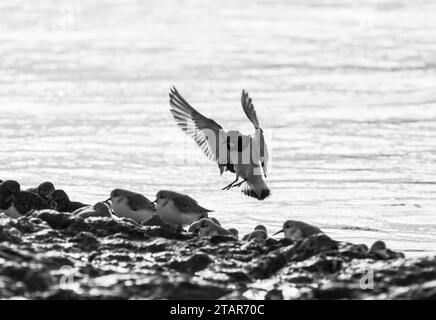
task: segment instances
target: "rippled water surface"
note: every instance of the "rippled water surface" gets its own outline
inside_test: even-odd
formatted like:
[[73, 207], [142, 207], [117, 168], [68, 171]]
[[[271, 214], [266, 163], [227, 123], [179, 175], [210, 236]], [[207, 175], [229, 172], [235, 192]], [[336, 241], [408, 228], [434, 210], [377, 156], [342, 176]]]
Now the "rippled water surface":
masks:
[[[242, 234], [262, 222], [272, 231], [278, 230], [285, 218], [315, 223], [336, 239], [368, 243], [383, 238], [391, 248], [404, 250], [410, 255], [436, 253], [436, 9], [435, 1], [250, 1], [67, 1], [0, 1], [0, 178], [15, 178], [25, 186], [33, 186], [44, 180], [51, 180], [75, 199], [92, 203], [107, 197], [111, 188], [122, 187], [141, 192], [152, 199], [158, 189], [172, 189], [190, 194], [206, 207], [213, 209], [224, 225], [237, 227]], [[268, 179], [273, 195], [263, 202], [247, 198], [237, 191], [220, 191], [234, 178], [229, 173], [220, 178], [216, 165], [208, 161], [194, 143], [177, 128], [168, 109], [168, 89], [174, 84], [191, 104], [206, 115], [212, 117], [225, 128], [237, 128], [244, 132], [252, 130], [239, 103], [241, 88], [247, 89], [253, 98], [261, 123], [268, 133], [272, 162]]]

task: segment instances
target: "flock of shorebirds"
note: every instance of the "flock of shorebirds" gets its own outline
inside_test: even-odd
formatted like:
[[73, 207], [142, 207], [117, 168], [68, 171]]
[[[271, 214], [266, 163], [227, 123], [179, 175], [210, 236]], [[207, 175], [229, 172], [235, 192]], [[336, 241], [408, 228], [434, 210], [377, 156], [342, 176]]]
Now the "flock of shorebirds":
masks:
[[[50, 182], [44, 182], [34, 188], [23, 190], [18, 182], [13, 180], [0, 181], [0, 213], [4, 213], [10, 217], [17, 219], [37, 210], [53, 209], [62, 212], [69, 212], [82, 218], [97, 217], [129, 218], [141, 224], [145, 224], [156, 216], [163, 222], [182, 231], [184, 226], [189, 226], [188, 232], [194, 233], [200, 237], [219, 235], [226, 235], [239, 239], [238, 231], [233, 228], [225, 229], [217, 219], [208, 215], [212, 211], [201, 206], [190, 196], [172, 191], [164, 190], [157, 192], [155, 201], [151, 201], [142, 194], [122, 189], [116, 189], [111, 192], [109, 198], [94, 205], [88, 205], [80, 202], [72, 201], [64, 190], [55, 188], [54, 184]], [[283, 228], [273, 235], [283, 232], [286, 238], [294, 240], [300, 240], [315, 234], [324, 234], [319, 228], [300, 221], [289, 220], [284, 223]], [[263, 242], [269, 238], [266, 227], [262, 225], [257, 225], [252, 232], [243, 236], [241, 240]]]
[[[129, 218], [143, 224], [157, 216], [162, 221], [181, 230], [184, 226], [189, 226], [188, 231], [195, 233], [199, 236], [226, 235], [238, 238], [238, 231], [232, 228], [228, 229], [223, 228], [218, 220], [209, 216], [210, 210], [199, 205], [196, 200], [187, 195], [172, 191], [164, 190], [157, 192], [155, 201], [151, 201], [142, 194], [122, 189], [116, 189], [111, 192], [109, 198], [92, 206], [77, 202], [71, 201], [65, 191], [55, 188], [52, 182], [45, 182], [34, 188], [23, 190], [17, 181], [9, 180], [4, 181], [0, 180], [0, 211], [13, 218], [18, 218], [36, 210], [49, 209], [54, 209], [60, 212], [70, 212], [84, 218], [95, 216], [120, 217]], [[262, 201], [271, 194], [265, 180], [267, 175], [268, 159], [268, 150], [263, 132], [259, 122], [251, 99], [246, 92], [242, 91], [241, 102], [244, 113], [254, 126], [255, 131], [254, 135], [244, 135], [236, 130], [225, 131], [222, 127], [213, 120], [204, 116], [192, 107], [180, 94], [176, 89], [172, 88], [169, 95], [170, 99], [170, 110], [177, 124], [188, 136], [192, 137], [210, 159], [217, 162], [221, 176], [226, 170], [235, 174], [235, 180], [222, 189], [227, 190], [236, 187], [242, 187], [242, 192], [248, 196]], [[276, 234], [283, 232], [286, 238], [297, 240], [316, 234], [323, 233], [320, 229], [303, 222], [288, 220]], [[264, 241], [268, 238], [267, 230], [263, 225], [259, 225], [251, 233], [244, 236], [242, 240], [251, 240]]]

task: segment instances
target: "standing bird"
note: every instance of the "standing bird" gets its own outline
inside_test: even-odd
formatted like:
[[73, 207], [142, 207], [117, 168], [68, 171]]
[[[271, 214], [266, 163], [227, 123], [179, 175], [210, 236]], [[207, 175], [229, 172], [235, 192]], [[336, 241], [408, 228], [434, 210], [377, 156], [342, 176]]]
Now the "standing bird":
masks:
[[[244, 135], [236, 130], [225, 131], [222, 127], [213, 120], [205, 117], [191, 106], [187, 102], [173, 86], [170, 92], [170, 110], [177, 124], [187, 135], [192, 137], [210, 159], [217, 162], [221, 176], [226, 170], [236, 174], [236, 179], [222, 190], [228, 190], [234, 187], [239, 187], [245, 183], [242, 192], [249, 196], [262, 200], [268, 197], [271, 193], [264, 179], [267, 174], [268, 156], [268, 152], [264, 137], [263, 131], [260, 126], [252, 101], [243, 89], [241, 99], [242, 107], [246, 115], [253, 125], [255, 129], [255, 134], [251, 135]], [[238, 182], [240, 177], [244, 180]]]
[[105, 201], [111, 201], [113, 210], [115, 215], [119, 217], [124, 217], [132, 219], [137, 222], [141, 223], [145, 222], [149, 220], [155, 215], [156, 211], [154, 204], [144, 196], [141, 194], [121, 189], [115, 189], [110, 193], [110, 198]]
[[179, 226], [180, 230], [185, 225], [191, 224], [196, 221], [202, 218], [208, 218], [208, 213], [213, 211], [202, 207], [193, 199], [187, 195], [171, 191], [161, 190], [156, 195], [156, 201], [155, 199], [157, 213], [162, 220], [172, 225]]
[[9, 180], [5, 180], [7, 181], [2, 181], [0, 184], [0, 212], [3, 212], [8, 209], [11, 205], [11, 201], [14, 195], [20, 191], [21, 190], [20, 185], [17, 181]]
[[318, 234], [324, 234], [319, 228], [311, 225], [304, 222], [299, 221], [287, 220], [284, 224], [282, 229], [274, 234], [275, 236], [279, 233], [284, 233], [286, 238], [293, 240], [301, 240], [310, 236]]

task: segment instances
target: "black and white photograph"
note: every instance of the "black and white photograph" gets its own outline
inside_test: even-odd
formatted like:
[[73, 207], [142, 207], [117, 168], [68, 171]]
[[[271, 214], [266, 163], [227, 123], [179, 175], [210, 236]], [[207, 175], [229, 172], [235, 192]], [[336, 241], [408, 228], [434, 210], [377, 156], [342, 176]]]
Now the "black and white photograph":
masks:
[[150, 304], [168, 301], [153, 312], [158, 315], [185, 319], [237, 316], [263, 317], [273, 313], [268, 300], [282, 300], [285, 307], [294, 300], [436, 300], [436, 2], [432, 0], [142, 0], [44, 0], [38, 1], [0, 0], [0, 300], [147, 300]]

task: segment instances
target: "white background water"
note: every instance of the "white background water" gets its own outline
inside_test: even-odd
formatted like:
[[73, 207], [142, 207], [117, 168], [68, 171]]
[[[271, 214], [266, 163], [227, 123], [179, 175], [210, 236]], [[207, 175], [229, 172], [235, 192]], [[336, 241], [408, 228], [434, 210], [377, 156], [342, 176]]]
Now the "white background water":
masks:
[[[92, 203], [106, 198], [112, 188], [121, 187], [141, 192], [152, 199], [159, 189], [171, 189], [191, 195], [202, 205], [215, 211], [224, 226], [238, 228], [243, 234], [262, 222], [272, 231], [278, 230], [285, 219], [292, 219], [315, 223], [335, 239], [368, 243], [382, 239], [392, 248], [406, 251], [408, 255], [434, 254], [436, 248], [436, 1], [348, 1], [344, 0], [258, 1], [249, 0], [237, 1], [47, 1], [1, 0], [0, 6], [0, 178], [17, 179], [25, 188], [49, 179], [67, 191], [73, 199]], [[268, 131], [272, 160], [268, 182], [274, 194], [262, 203], [246, 197], [236, 190], [223, 192], [220, 188], [234, 179], [230, 174], [219, 177], [217, 166], [206, 159], [198, 147], [177, 128], [168, 109], [168, 89], [174, 84], [193, 106], [228, 129], [235, 128], [248, 132], [252, 129], [240, 106], [240, 89], [245, 88], [253, 98], [261, 124]]]

